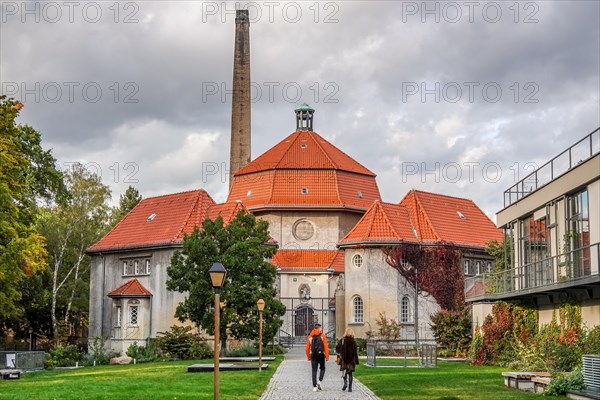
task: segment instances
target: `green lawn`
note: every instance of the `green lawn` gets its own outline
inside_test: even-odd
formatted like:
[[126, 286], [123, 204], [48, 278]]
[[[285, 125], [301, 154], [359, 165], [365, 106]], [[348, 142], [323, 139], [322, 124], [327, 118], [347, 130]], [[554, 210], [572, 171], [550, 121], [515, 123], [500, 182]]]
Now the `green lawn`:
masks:
[[[108, 399], [112, 400], [185, 399], [213, 399], [213, 372], [203, 373], [187, 373], [187, 367], [198, 361], [180, 361], [178, 362], [160, 362], [129, 365], [86, 367], [75, 370], [58, 370], [34, 372], [25, 374], [18, 380], [0, 380], [0, 400], [46, 400], [79, 400]], [[221, 371], [221, 399], [236, 399], [257, 400], [265, 390], [271, 377], [283, 358], [278, 356], [275, 362], [269, 362], [269, 368], [261, 372], [257, 371]], [[213, 363], [206, 359], [203, 363]]]
[[438, 368], [373, 368], [362, 365], [358, 367], [355, 376], [383, 400], [403, 399], [420, 400], [499, 400], [542, 399], [542, 396], [514, 389], [509, 389], [504, 386], [501, 372], [507, 371], [507, 368], [483, 366], [472, 366], [464, 362], [452, 362], [438, 361]]
[[[213, 399], [213, 373], [187, 373], [187, 367], [196, 361], [180, 361], [176, 362], [158, 362], [134, 365], [86, 367], [75, 370], [58, 370], [27, 373], [19, 380], [0, 380], [0, 400], [55, 400], [109, 399], [113, 400], [182, 399]], [[507, 369], [499, 367], [475, 367], [462, 362], [448, 362], [440, 361], [437, 368], [372, 368], [361, 365], [354, 374], [383, 400], [403, 399], [420, 400], [500, 400], [541, 399], [541, 395], [536, 395], [504, 387], [501, 373]], [[221, 399], [257, 400], [265, 390], [271, 377], [282, 360], [281, 355], [264, 371], [221, 371]]]

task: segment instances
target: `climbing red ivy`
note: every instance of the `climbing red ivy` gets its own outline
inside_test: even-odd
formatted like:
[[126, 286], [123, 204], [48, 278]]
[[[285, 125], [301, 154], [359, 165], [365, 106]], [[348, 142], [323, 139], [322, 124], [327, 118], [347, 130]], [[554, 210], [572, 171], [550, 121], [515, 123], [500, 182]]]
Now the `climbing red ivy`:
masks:
[[465, 303], [464, 292], [464, 276], [460, 267], [461, 253], [459, 249], [451, 243], [445, 242], [439, 242], [426, 245], [406, 243], [383, 249], [388, 264], [397, 270], [413, 288], [417, 283], [417, 290], [421, 293], [425, 292], [432, 296], [443, 310], [452, 311], [457, 311], [462, 309]]

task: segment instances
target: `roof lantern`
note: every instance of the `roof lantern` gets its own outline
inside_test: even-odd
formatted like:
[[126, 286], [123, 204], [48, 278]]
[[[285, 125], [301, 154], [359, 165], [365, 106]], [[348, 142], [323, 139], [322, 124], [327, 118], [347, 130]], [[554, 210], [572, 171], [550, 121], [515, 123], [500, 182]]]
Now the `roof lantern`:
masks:
[[296, 128], [297, 131], [313, 131], [313, 115], [315, 111], [311, 106], [306, 103], [304, 103], [295, 110], [297, 127]]

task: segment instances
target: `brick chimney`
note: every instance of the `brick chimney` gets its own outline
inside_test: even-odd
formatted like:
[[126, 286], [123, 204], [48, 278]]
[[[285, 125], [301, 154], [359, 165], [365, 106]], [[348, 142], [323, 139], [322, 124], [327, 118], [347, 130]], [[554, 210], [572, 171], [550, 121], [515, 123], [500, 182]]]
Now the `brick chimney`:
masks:
[[230, 176], [229, 185], [231, 186], [235, 172], [242, 168], [250, 162], [251, 158], [251, 126], [250, 81], [250, 62], [249, 19], [248, 10], [236, 10], [235, 29], [235, 43], [233, 73], [232, 114], [231, 125], [230, 168]]

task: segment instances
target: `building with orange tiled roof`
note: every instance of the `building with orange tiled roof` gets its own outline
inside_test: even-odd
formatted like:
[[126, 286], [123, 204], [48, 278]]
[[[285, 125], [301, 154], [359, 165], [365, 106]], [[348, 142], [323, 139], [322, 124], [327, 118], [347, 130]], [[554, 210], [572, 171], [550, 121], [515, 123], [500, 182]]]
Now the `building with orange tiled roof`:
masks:
[[161, 332], [168, 331], [171, 326], [180, 323], [174, 316], [176, 308], [185, 298], [183, 294], [166, 290], [166, 271], [174, 251], [182, 247], [184, 235], [189, 234], [207, 218], [216, 219], [219, 215], [227, 224], [244, 206], [239, 202], [216, 204], [209, 194], [202, 189], [142, 199], [108, 234], [86, 250], [93, 257], [90, 278], [90, 337], [108, 336], [113, 350], [124, 352], [134, 342], [141, 342]]
[[[205, 219], [222, 217], [227, 224], [240, 210], [247, 210], [269, 223], [270, 245], [277, 245], [279, 250], [270, 262], [278, 272], [276, 282], [279, 299], [287, 308], [280, 331], [280, 342], [303, 341], [315, 322], [321, 323], [327, 336], [340, 336], [346, 326], [352, 326], [360, 337], [375, 329], [378, 311], [403, 322], [402, 339], [412, 339], [409, 327], [416, 324], [408, 316], [411, 305], [406, 284], [395, 270], [385, 264], [381, 247], [407, 241], [427, 242], [433, 245], [441, 240], [459, 243], [471, 252], [464, 262], [474, 264], [465, 269], [466, 274], [476, 274], [475, 263], [490, 263], [481, 253], [485, 242], [500, 237], [490, 220], [469, 200], [417, 191], [410, 191], [399, 204], [382, 203], [375, 174], [313, 130], [314, 109], [305, 103], [295, 110], [296, 130], [254, 160], [250, 159], [249, 48], [247, 11], [237, 10], [236, 15], [236, 47], [234, 59], [234, 90], [232, 111], [231, 166], [233, 170], [227, 202], [218, 205], [203, 189], [144, 199], [103, 238], [87, 250], [92, 257], [90, 281], [90, 337], [109, 336], [112, 350], [123, 352], [134, 342], [142, 343], [180, 322], [174, 317], [177, 305], [185, 299], [185, 294], [167, 290], [168, 267], [174, 252], [182, 247], [183, 238]], [[424, 298], [421, 305], [424, 325], [437, 304]]]
[[[178, 323], [174, 316], [177, 305], [184, 300], [184, 294], [166, 291], [167, 268], [174, 251], [182, 246], [183, 237], [208, 218], [222, 217], [227, 224], [239, 210], [247, 210], [269, 222], [271, 242], [280, 248], [271, 261], [278, 272], [276, 283], [280, 300], [287, 308], [280, 331], [282, 340], [303, 340], [315, 322], [320, 322], [329, 336], [339, 335], [346, 325], [352, 325], [359, 337], [374, 329], [380, 311], [404, 324], [402, 338], [409, 340], [414, 335], [413, 304], [410, 289], [396, 271], [385, 263], [382, 247], [405, 242], [434, 243], [442, 241], [455, 243], [463, 248], [465, 275], [477, 275], [492, 267], [493, 260], [482, 251], [487, 241], [501, 238], [500, 232], [481, 210], [470, 200], [415, 190], [409, 191], [398, 204], [381, 202], [375, 174], [303, 124], [312, 124], [312, 112], [308, 119], [301, 108], [296, 113], [297, 130], [235, 173], [227, 201], [217, 205], [204, 189], [144, 199], [102, 239], [87, 250], [93, 256], [90, 292], [90, 336], [110, 336], [112, 349], [124, 352], [130, 344], [155, 335]], [[421, 338], [434, 339], [428, 329], [430, 315], [438, 309], [435, 301], [425, 296], [419, 302]]]
[[345, 287], [350, 296], [344, 300], [351, 311], [345, 314], [348, 322], [356, 324], [355, 331], [359, 336], [365, 336], [368, 330], [375, 326], [380, 313], [397, 320], [403, 326], [401, 337], [409, 339], [415, 336], [415, 319], [418, 324], [420, 339], [433, 340], [433, 334], [430, 330], [430, 316], [439, 310], [439, 306], [431, 296], [420, 294], [416, 302], [419, 316], [415, 315], [415, 304], [414, 289], [392, 268], [387, 263], [383, 248], [404, 243], [412, 243], [435, 247], [441, 242], [452, 243], [461, 251], [463, 268], [465, 276], [479, 275], [491, 270], [495, 260], [484, 251], [487, 242], [494, 240], [502, 241], [502, 234], [493, 223], [471, 200], [415, 190], [410, 190], [398, 204], [375, 201], [357, 224], [338, 244], [345, 254]]

